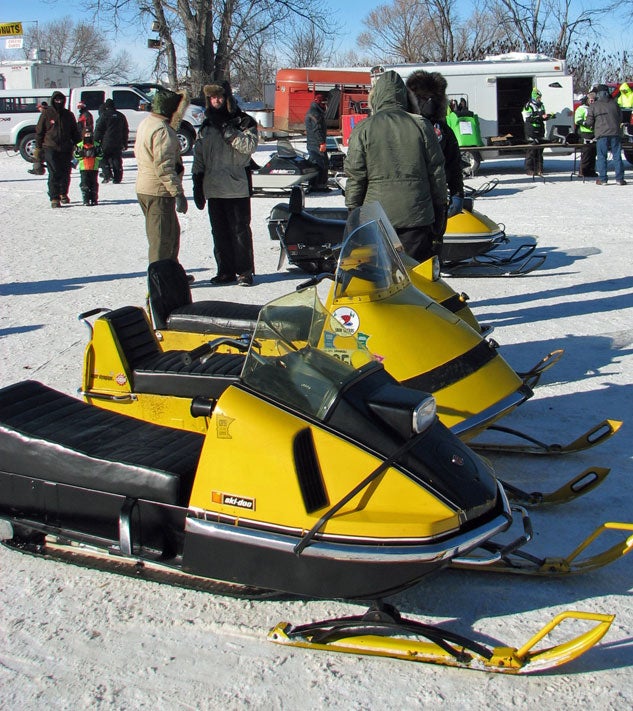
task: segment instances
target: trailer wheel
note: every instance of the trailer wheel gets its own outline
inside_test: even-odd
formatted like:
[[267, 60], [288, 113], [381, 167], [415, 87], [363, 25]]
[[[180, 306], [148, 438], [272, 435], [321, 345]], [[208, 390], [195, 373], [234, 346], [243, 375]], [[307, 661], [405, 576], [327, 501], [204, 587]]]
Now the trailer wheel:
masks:
[[461, 151], [461, 157], [463, 165], [463, 173], [467, 176], [474, 176], [477, 172], [480, 166], [481, 160], [481, 154], [477, 151]]
[[631, 147], [623, 147], [623, 153], [625, 158], [629, 164], [633, 165], [633, 146]]
[[36, 137], [36, 133], [27, 133], [20, 141], [18, 149], [23, 159], [28, 162], [35, 162]]

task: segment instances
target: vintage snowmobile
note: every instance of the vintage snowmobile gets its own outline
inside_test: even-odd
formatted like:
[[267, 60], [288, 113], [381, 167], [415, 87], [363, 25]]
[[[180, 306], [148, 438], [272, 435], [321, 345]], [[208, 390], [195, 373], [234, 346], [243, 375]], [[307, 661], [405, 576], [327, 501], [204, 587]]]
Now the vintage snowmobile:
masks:
[[[287, 644], [340, 644], [342, 637], [350, 637], [345, 649], [368, 653], [369, 638], [376, 637], [372, 653], [401, 655], [411, 644], [399, 635], [421, 635], [418, 660], [517, 673], [559, 665], [583, 653], [605, 635], [613, 616], [588, 613], [566, 613], [568, 617], [591, 621], [595, 626], [569, 642], [535, 652], [531, 650], [560, 619], [556, 618], [521, 649], [490, 649], [444, 630], [405, 620], [380, 600], [409, 587], [454, 563], [467, 564], [469, 555], [501, 547], [488, 561], [492, 563], [518, 550], [531, 537], [526, 512], [512, 509], [492, 470], [437, 419], [434, 398], [399, 384], [347, 333], [332, 333], [333, 347], [365, 356], [358, 369], [316, 347], [331, 321], [313, 287], [265, 305], [247, 355], [232, 354], [242, 362], [240, 375], [222, 390], [206, 411], [211, 423], [206, 435], [160, 426], [95, 407], [31, 380], [0, 389], [0, 529], [4, 545], [37, 555], [216, 592], [256, 597], [270, 590], [302, 596], [375, 601], [360, 625], [343, 619], [334, 634], [310, 634], [278, 625], [271, 638]], [[513, 525], [513, 513], [520, 513], [524, 534], [509, 543], [496, 542]]]
[[[448, 219], [440, 257], [442, 273], [448, 276], [473, 277], [516, 276], [527, 274], [541, 266], [545, 260], [545, 254], [534, 254], [537, 245], [534, 241], [521, 243], [505, 255], [493, 253], [497, 248], [509, 243], [504, 227], [474, 209], [474, 198], [479, 191], [467, 191], [462, 212]], [[292, 194], [289, 205], [277, 204], [268, 216], [270, 239], [279, 239], [281, 244], [280, 267], [286, 256], [290, 263], [309, 273], [329, 272], [335, 267], [338, 251], [342, 243], [342, 234], [347, 214], [346, 207], [321, 207], [305, 209], [302, 198]], [[345, 176], [337, 176], [336, 181], [344, 193]], [[489, 191], [494, 186], [491, 181], [488, 188], [478, 194]]]
[[[495, 344], [481, 336], [461, 320], [415, 288], [391, 240], [389, 223], [377, 203], [360, 208], [349, 219], [349, 237], [341, 253], [338, 272], [325, 300], [325, 308], [333, 314], [331, 327], [322, 334], [321, 348], [331, 350], [330, 333], [334, 328], [353, 336], [355, 327], [366, 351], [384, 362], [386, 368], [402, 383], [435, 395], [440, 419], [466, 442], [532, 396], [532, 386], [557, 357], [545, 358], [527, 373], [517, 374], [500, 355]], [[203, 432], [208, 428], [207, 418], [192, 416], [191, 397], [216, 397], [218, 391], [239, 374], [239, 362], [218, 358], [199, 360], [212, 352], [247, 348], [248, 339], [239, 339], [248, 330], [248, 314], [253, 317], [259, 306], [224, 303], [230, 311], [228, 321], [225, 310], [219, 313], [216, 302], [200, 302], [171, 310], [168, 291], [174, 282], [166, 278], [162, 289], [150, 290], [155, 333], [140, 309], [95, 310], [80, 315], [90, 329], [90, 339], [85, 352], [81, 392], [86, 401], [160, 424]], [[573, 442], [573, 446], [543, 445], [551, 450], [572, 451], [596, 445], [614, 433], [622, 423], [607, 420]], [[196, 388], [181, 388], [179, 374], [196, 375]], [[497, 449], [513, 451], [517, 445], [492, 445]], [[190, 295], [185, 276], [180, 267], [180, 281]], [[420, 347], [416, 333], [424, 334], [425, 347]], [[349, 352], [334, 353], [340, 357], [351, 358]], [[102, 313], [92, 325], [88, 317]], [[183, 365], [183, 357], [189, 358], [189, 365]]]
[[[345, 225], [341, 226], [342, 221], [347, 221], [348, 213], [347, 208], [335, 207], [316, 207], [306, 210], [304, 203], [304, 193], [299, 187], [291, 191], [289, 203], [274, 206], [268, 218], [268, 229], [271, 240], [280, 240], [281, 249], [278, 270], [282, 267], [286, 256], [291, 264], [310, 274], [317, 274], [335, 271], [345, 232]], [[482, 328], [468, 306], [468, 295], [454, 291], [441, 276], [439, 261], [435, 258], [421, 264], [407, 256], [394, 230], [389, 230], [392, 241], [407, 269], [411, 280], [415, 287], [457, 315], [478, 332], [482, 332]]]
[[298, 152], [292, 145], [288, 139], [280, 139], [277, 144], [277, 151], [272, 154], [264, 166], [251, 172], [253, 194], [270, 194], [283, 193], [291, 190], [293, 186], [306, 185], [318, 175], [318, 167], [308, 159], [307, 154]]

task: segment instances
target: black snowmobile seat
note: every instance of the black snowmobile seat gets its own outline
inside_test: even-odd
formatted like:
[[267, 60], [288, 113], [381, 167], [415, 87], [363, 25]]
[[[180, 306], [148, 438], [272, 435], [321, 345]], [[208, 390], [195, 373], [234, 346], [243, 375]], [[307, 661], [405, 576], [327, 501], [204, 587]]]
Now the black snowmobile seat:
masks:
[[187, 507], [204, 439], [202, 435], [152, 424], [93, 406], [34, 381], [25, 381], [0, 389], [0, 469], [5, 472], [124, 496]]
[[191, 291], [185, 270], [179, 262], [168, 258], [151, 263], [148, 268], [148, 288], [150, 309], [155, 328], [184, 332], [221, 335], [233, 335], [237, 333], [246, 333], [250, 334], [254, 331], [260, 309], [258, 305], [209, 300], [193, 302]]
[[194, 358], [190, 363], [186, 357], [188, 352], [183, 350], [161, 351], [144, 311], [137, 307], [128, 306], [108, 312], [99, 318], [110, 325], [113, 339], [127, 369], [126, 375], [134, 392], [180, 397], [191, 397], [201, 396], [216, 399], [239, 377], [246, 357], [242, 354], [222, 353], [213, 353], [206, 359]]

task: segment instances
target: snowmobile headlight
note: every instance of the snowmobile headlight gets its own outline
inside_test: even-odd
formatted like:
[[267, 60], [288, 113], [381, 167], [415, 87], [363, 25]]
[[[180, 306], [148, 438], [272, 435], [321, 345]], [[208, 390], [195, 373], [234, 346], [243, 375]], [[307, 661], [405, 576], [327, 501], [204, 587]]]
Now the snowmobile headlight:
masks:
[[419, 403], [419, 405], [414, 409], [412, 419], [412, 431], [419, 434], [424, 431], [434, 422], [436, 415], [436, 402], [434, 397], [429, 396]]
[[421, 395], [419, 391], [404, 387], [397, 384], [386, 384], [371, 395], [367, 402], [369, 409], [387, 425], [406, 439], [424, 431], [434, 422], [436, 415], [436, 408], [435, 399], [429, 395], [425, 395], [423, 400], [420, 400]]

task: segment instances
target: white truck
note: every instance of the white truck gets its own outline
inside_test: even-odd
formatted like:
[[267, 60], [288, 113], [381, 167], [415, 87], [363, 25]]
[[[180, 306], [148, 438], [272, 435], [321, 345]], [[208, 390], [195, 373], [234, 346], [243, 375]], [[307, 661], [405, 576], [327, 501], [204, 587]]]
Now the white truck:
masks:
[[[134, 141], [138, 125], [147, 115], [150, 105], [148, 97], [137, 88], [126, 86], [96, 85], [57, 89], [48, 89], [0, 90], [0, 145], [18, 151], [26, 161], [32, 162], [36, 143], [35, 129], [40, 115], [37, 105], [43, 100], [49, 100], [53, 91], [61, 91], [67, 98], [67, 107], [77, 114], [77, 105], [81, 100], [92, 113], [96, 122], [98, 118], [98, 108], [108, 99], [112, 99], [117, 109], [127, 117], [130, 132], [129, 141], [131, 145]], [[196, 137], [196, 133], [204, 118], [204, 108], [192, 105], [187, 110], [178, 130], [178, 136], [183, 154], [190, 152]]]

